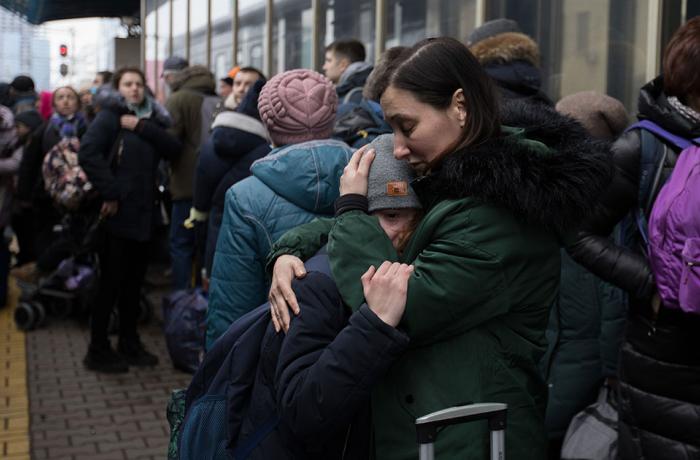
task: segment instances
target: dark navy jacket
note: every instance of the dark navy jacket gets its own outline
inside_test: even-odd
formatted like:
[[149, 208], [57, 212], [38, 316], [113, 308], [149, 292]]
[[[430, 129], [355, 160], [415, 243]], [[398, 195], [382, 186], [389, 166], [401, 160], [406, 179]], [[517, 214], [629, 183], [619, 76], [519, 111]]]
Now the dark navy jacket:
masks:
[[199, 155], [195, 177], [195, 186], [193, 204], [195, 209], [209, 213], [205, 254], [205, 265], [207, 272], [211, 273], [215, 248], [223, 216], [226, 192], [232, 186], [250, 175], [250, 168], [254, 161], [267, 155], [271, 150], [264, 126], [259, 120], [241, 113], [227, 111], [217, 115], [213, 125], [213, 130], [209, 138], [203, 145]]
[[[227, 376], [228, 388], [248, 388], [248, 400], [241, 404], [240, 391], [229, 391], [228, 396], [239, 401], [229, 401], [230, 452], [256, 434], [261, 426], [274, 417], [279, 417], [279, 424], [253, 449], [250, 459], [370, 459], [371, 420], [369, 416], [369, 401], [372, 388], [408, 345], [408, 336], [382, 322], [365, 304], [353, 315], [343, 303], [330, 273], [326, 254], [319, 254], [306, 263], [308, 275], [292, 284], [303, 313], [293, 318], [288, 334], [276, 333], [269, 321], [268, 303], [240, 318], [214, 345], [202, 365], [231, 350], [220, 366], [221, 372], [235, 372]], [[250, 322], [268, 321], [267, 329], [261, 341], [250, 340], [245, 346], [260, 347], [254, 350], [243, 350], [244, 344], [239, 340], [232, 344], [231, 335], [242, 323]], [[253, 374], [250, 367], [244, 369], [237, 360], [250, 355], [259, 357]], [[204, 371], [200, 369], [194, 379], [202, 381], [202, 374], [212, 375], [211, 369]], [[243, 417], [230, 409], [245, 406]], [[245, 324], [250, 333], [256, 328]], [[188, 405], [192, 395], [188, 389]]]

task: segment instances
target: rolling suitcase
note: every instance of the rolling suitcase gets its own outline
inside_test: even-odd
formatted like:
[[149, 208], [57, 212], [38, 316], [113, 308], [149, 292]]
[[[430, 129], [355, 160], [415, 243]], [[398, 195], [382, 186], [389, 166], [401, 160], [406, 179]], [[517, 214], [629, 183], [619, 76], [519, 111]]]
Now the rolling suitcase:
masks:
[[487, 420], [491, 439], [491, 460], [505, 460], [505, 437], [507, 405], [500, 403], [480, 403], [453, 407], [435, 412], [416, 419], [417, 438], [419, 445], [419, 460], [435, 460], [434, 444], [440, 431], [447, 426], [481, 420]]

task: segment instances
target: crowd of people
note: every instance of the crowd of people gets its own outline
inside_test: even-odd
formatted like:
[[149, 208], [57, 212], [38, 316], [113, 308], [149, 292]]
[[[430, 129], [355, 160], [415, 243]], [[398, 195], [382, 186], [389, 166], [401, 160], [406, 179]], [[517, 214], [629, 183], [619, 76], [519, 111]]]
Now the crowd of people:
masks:
[[[174, 55], [165, 60], [161, 77], [169, 89], [163, 105], [155, 99], [140, 68], [99, 72], [90, 88], [61, 87], [37, 95], [31, 78], [22, 75], [0, 88], [0, 221], [5, 237], [0, 243], [0, 301], [5, 302], [10, 266], [19, 278], [49, 273], [70, 252], [55, 230], [78, 212], [99, 222], [100, 290], [90, 306], [90, 343], [83, 363], [96, 372], [128, 372], [130, 366], [154, 366], [159, 360], [139, 341], [137, 311], [157, 227], [167, 225], [173, 290], [201, 287], [208, 295], [204, 357], [189, 391], [181, 436], [190, 428], [218, 432], [195, 396], [215, 374], [233, 382], [222, 398], [232, 404], [245, 397], [244, 413], [225, 412], [225, 445], [181, 444], [181, 456], [211, 448], [253, 458], [416, 458], [415, 418], [469, 401], [507, 403], [506, 451], [511, 459], [580, 458], [575, 443], [592, 446], [602, 440], [575, 433], [573, 420], [592, 413], [617, 434], [603, 443], [606, 459], [700, 459], [700, 377], [700, 221], [683, 220], [686, 239], [674, 254], [684, 271], [665, 269], [676, 262], [658, 258], [657, 225], [670, 228], [655, 202], [686, 166], [700, 141], [700, 17], [679, 27], [663, 52], [663, 74], [641, 87], [635, 122], [619, 100], [590, 90], [554, 101], [543, 91], [538, 45], [510, 19], [488, 21], [463, 41], [441, 36], [386, 50], [376, 63], [366, 62], [365, 47], [358, 40], [339, 40], [326, 47], [323, 73], [297, 68], [267, 78], [259, 68], [239, 66], [217, 81], [209, 70]], [[77, 212], [58, 205], [42, 170], [71, 141], [91, 190]], [[467, 424], [444, 429], [435, 447], [443, 458], [485, 458], [489, 447], [485, 425]], [[119, 310], [118, 345], [113, 348], [108, 333], [112, 310]], [[593, 407], [603, 402], [619, 418], [603, 421]], [[688, 192], [673, 199], [697, 210], [698, 196]], [[15, 236], [19, 250], [11, 255], [8, 242]]]

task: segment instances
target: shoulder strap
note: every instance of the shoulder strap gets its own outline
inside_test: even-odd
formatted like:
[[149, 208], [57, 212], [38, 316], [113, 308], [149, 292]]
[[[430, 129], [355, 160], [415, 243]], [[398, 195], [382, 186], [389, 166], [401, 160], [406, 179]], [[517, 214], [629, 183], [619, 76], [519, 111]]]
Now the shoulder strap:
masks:
[[107, 159], [107, 163], [110, 169], [114, 171], [121, 161], [121, 157], [123, 153], [124, 134], [122, 129], [119, 129], [118, 133], [113, 144], [109, 155]]
[[626, 131], [633, 129], [640, 129], [649, 131], [659, 137], [671, 143], [682, 150], [689, 147], [694, 144], [700, 145], [700, 138], [688, 139], [678, 136], [669, 132], [650, 120], [643, 120], [629, 126]]
[[344, 97], [342, 102], [345, 103], [353, 102], [352, 99], [357, 93], [361, 93], [363, 89], [362, 87], [356, 87], [347, 92]]
[[252, 452], [265, 438], [269, 434], [275, 429], [280, 422], [280, 417], [275, 413], [259, 426], [254, 432], [250, 434], [244, 442], [238, 444], [233, 453], [233, 457], [237, 460], [246, 460]]
[[661, 132], [668, 134], [665, 130], [657, 129], [647, 129], [650, 128], [659, 127], [651, 122], [647, 123], [641, 122], [633, 125], [626, 130], [635, 129], [639, 129], [641, 146], [640, 163], [640, 171], [638, 193], [638, 204], [634, 211], [634, 217], [641, 236], [644, 241], [646, 247], [648, 244], [648, 232], [646, 215], [646, 211], [650, 211], [655, 194], [655, 190], [659, 187], [660, 180], [667, 154], [667, 146], [657, 138], [656, 133]]

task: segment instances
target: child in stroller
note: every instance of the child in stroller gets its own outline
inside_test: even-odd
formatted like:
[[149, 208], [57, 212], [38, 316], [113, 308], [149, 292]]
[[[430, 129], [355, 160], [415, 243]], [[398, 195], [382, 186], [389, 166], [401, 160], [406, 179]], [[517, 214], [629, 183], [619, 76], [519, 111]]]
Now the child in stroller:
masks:
[[[71, 315], [84, 319], [89, 318], [90, 304], [95, 300], [99, 285], [99, 250], [101, 230], [101, 220], [93, 211], [78, 211], [64, 214], [61, 224], [54, 228], [55, 240], [37, 262], [41, 275], [37, 276], [37, 282], [16, 279], [21, 291], [20, 300], [13, 315], [18, 328], [30, 331], [43, 325], [48, 315], [58, 318], [65, 318]], [[140, 318], [143, 322], [150, 320], [154, 308], [143, 293], [140, 304]], [[115, 330], [118, 323], [118, 314], [115, 309], [110, 330]]]

